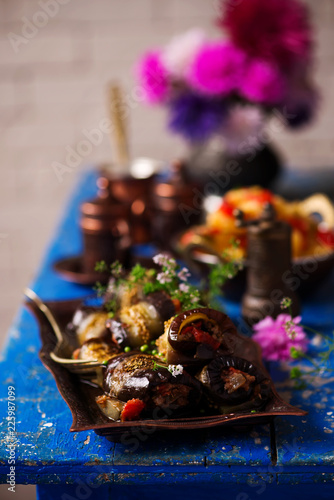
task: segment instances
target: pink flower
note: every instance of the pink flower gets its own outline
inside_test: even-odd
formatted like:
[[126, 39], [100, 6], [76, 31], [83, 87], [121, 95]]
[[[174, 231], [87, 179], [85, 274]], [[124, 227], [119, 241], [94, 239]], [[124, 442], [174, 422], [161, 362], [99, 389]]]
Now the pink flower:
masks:
[[197, 55], [192, 66], [189, 71], [188, 80], [191, 86], [204, 93], [210, 95], [226, 95], [236, 89], [242, 77], [245, 59], [244, 53], [233, 45], [220, 42], [211, 43], [204, 45]]
[[153, 51], [145, 54], [139, 64], [137, 70], [139, 83], [143, 88], [146, 100], [150, 103], [162, 103], [166, 96], [168, 91], [168, 76], [167, 71], [162, 62], [160, 51]]
[[308, 12], [306, 6], [297, 0], [243, 0], [238, 2], [227, 1], [221, 4], [222, 13], [218, 22], [222, 27], [228, 31], [234, 44], [241, 48], [251, 56], [268, 59], [285, 68], [292, 68], [295, 63], [302, 59], [307, 60], [311, 59], [312, 41]]
[[249, 63], [239, 89], [241, 94], [249, 100], [264, 104], [276, 104], [282, 101], [286, 93], [286, 79], [278, 69], [272, 64], [270, 62], [258, 59], [252, 59]]
[[269, 316], [262, 320], [253, 327], [255, 333], [252, 338], [261, 345], [263, 358], [269, 361], [286, 361], [292, 359], [290, 351], [292, 347], [299, 351], [306, 352], [308, 340], [303, 329], [299, 324], [301, 320], [300, 316], [293, 318], [287, 314], [281, 314], [275, 319]]

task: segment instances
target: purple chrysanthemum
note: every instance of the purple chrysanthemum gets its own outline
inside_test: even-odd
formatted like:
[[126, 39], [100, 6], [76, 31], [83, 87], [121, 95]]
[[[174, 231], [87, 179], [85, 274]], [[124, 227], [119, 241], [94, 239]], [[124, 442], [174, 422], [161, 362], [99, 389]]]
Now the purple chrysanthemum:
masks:
[[226, 115], [226, 104], [222, 99], [204, 98], [204, 97], [189, 93], [181, 96], [171, 102], [170, 107], [169, 128], [173, 131], [182, 135], [187, 139], [194, 142], [204, 140], [220, 128]]
[[245, 60], [245, 55], [243, 51], [233, 45], [222, 42], [217, 42], [204, 45], [199, 51], [188, 74], [188, 83], [195, 89], [205, 94], [212, 95], [226, 95], [234, 91], [238, 86], [244, 72]]
[[158, 103], [162, 103], [167, 95], [168, 91], [168, 73], [162, 61], [161, 54], [159, 51], [153, 51], [145, 54], [139, 63], [137, 70], [137, 74], [139, 82], [143, 89], [146, 101], [153, 104]]
[[305, 352], [307, 348], [308, 341], [305, 333], [300, 325], [301, 317], [291, 318], [290, 314], [281, 314], [275, 319], [268, 316], [256, 324], [253, 328], [255, 332], [252, 338], [259, 343], [262, 349], [263, 358], [269, 361], [287, 361], [292, 359], [291, 354], [291, 348]]

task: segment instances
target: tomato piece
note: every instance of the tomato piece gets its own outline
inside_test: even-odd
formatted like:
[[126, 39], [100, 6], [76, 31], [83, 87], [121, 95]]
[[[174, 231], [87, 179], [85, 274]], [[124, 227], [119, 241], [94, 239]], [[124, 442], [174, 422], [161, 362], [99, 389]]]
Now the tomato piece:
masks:
[[261, 190], [260, 190], [256, 193], [250, 191], [250, 192], [246, 194], [245, 199], [257, 201], [262, 204], [267, 203], [271, 203], [273, 200], [273, 195], [269, 190], [265, 189]]
[[230, 203], [225, 200], [224, 199], [219, 209], [222, 213], [229, 217], [234, 217], [234, 213], [235, 207]]
[[210, 345], [215, 350], [219, 348], [220, 344], [220, 342], [215, 339], [208, 333], [194, 327], [193, 328], [193, 335], [196, 342]]
[[179, 299], [175, 298], [173, 299], [172, 300], [173, 304], [174, 304], [176, 314], [177, 313], [181, 311], [181, 303]]
[[317, 241], [321, 244], [323, 244], [332, 248], [334, 248], [334, 229], [329, 229], [323, 230], [325, 229], [318, 228], [317, 231]]
[[145, 406], [145, 404], [142, 400], [138, 399], [132, 399], [128, 401], [127, 402], [124, 407], [121, 414], [121, 421], [129, 421], [136, 420], [139, 416]]

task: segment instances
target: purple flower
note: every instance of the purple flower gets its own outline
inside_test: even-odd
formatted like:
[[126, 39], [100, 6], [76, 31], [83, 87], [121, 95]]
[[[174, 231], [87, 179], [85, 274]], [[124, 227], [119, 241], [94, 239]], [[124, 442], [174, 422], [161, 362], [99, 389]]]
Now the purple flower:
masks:
[[184, 293], [188, 293], [190, 288], [189, 285], [185, 284], [186, 283], [181, 283], [179, 286], [179, 290]]
[[293, 318], [287, 314], [281, 314], [275, 319], [268, 316], [252, 327], [255, 332], [252, 338], [261, 345], [263, 358], [269, 361], [284, 361], [291, 360], [291, 348], [295, 348], [296, 350], [306, 352], [308, 340], [303, 329], [299, 324], [301, 320], [300, 316]]
[[182, 135], [187, 139], [194, 142], [199, 141], [203, 141], [220, 128], [224, 120], [226, 113], [226, 107], [225, 103], [222, 99], [208, 98], [190, 93], [182, 95], [170, 103], [170, 113], [168, 126], [173, 131]]
[[147, 102], [153, 103], [159, 103], [163, 102], [167, 95], [168, 91], [168, 76], [167, 71], [162, 62], [160, 51], [153, 51], [145, 54], [139, 64], [137, 70], [139, 83], [143, 88]]
[[220, 95], [224, 96], [234, 91], [237, 87], [243, 75], [245, 63], [245, 57], [244, 52], [232, 45], [221, 42], [212, 42], [205, 45], [198, 53], [188, 74], [188, 81], [191, 86], [205, 94], [216, 96]]
[[257, 59], [253, 59], [248, 65], [243, 79], [240, 84], [239, 90], [241, 94], [249, 100], [264, 104], [276, 104], [282, 101], [286, 93], [286, 81], [284, 76], [274, 65], [267, 61]]

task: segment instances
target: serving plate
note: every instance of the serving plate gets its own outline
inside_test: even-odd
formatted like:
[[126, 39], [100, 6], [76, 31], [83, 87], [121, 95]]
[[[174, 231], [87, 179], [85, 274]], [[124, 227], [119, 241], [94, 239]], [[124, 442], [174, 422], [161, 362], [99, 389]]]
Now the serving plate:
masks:
[[[244, 343], [244, 358], [257, 365], [269, 377], [271, 384], [271, 395], [266, 404], [261, 410], [247, 410], [221, 415], [197, 415], [191, 417], [150, 420], [144, 420], [119, 422], [111, 421], [101, 412], [95, 401], [96, 396], [101, 395], [103, 391], [89, 382], [79, 379], [77, 375], [70, 372], [52, 360], [50, 354], [54, 348], [57, 341], [49, 322], [32, 302], [25, 305], [32, 311], [38, 322], [42, 345], [39, 356], [43, 364], [54, 376], [59, 392], [71, 410], [73, 421], [70, 431], [74, 432], [91, 430], [111, 440], [119, 440], [124, 434], [133, 433], [146, 429], [148, 432], [157, 431], [197, 429], [229, 425], [245, 425], [268, 422], [276, 415], [287, 415], [304, 416], [306, 412], [285, 402], [278, 394], [268, 374], [262, 364], [260, 346], [250, 339], [240, 336]], [[64, 327], [71, 319], [76, 308], [80, 304], [81, 300], [46, 302], [59, 323], [60, 327]]]

